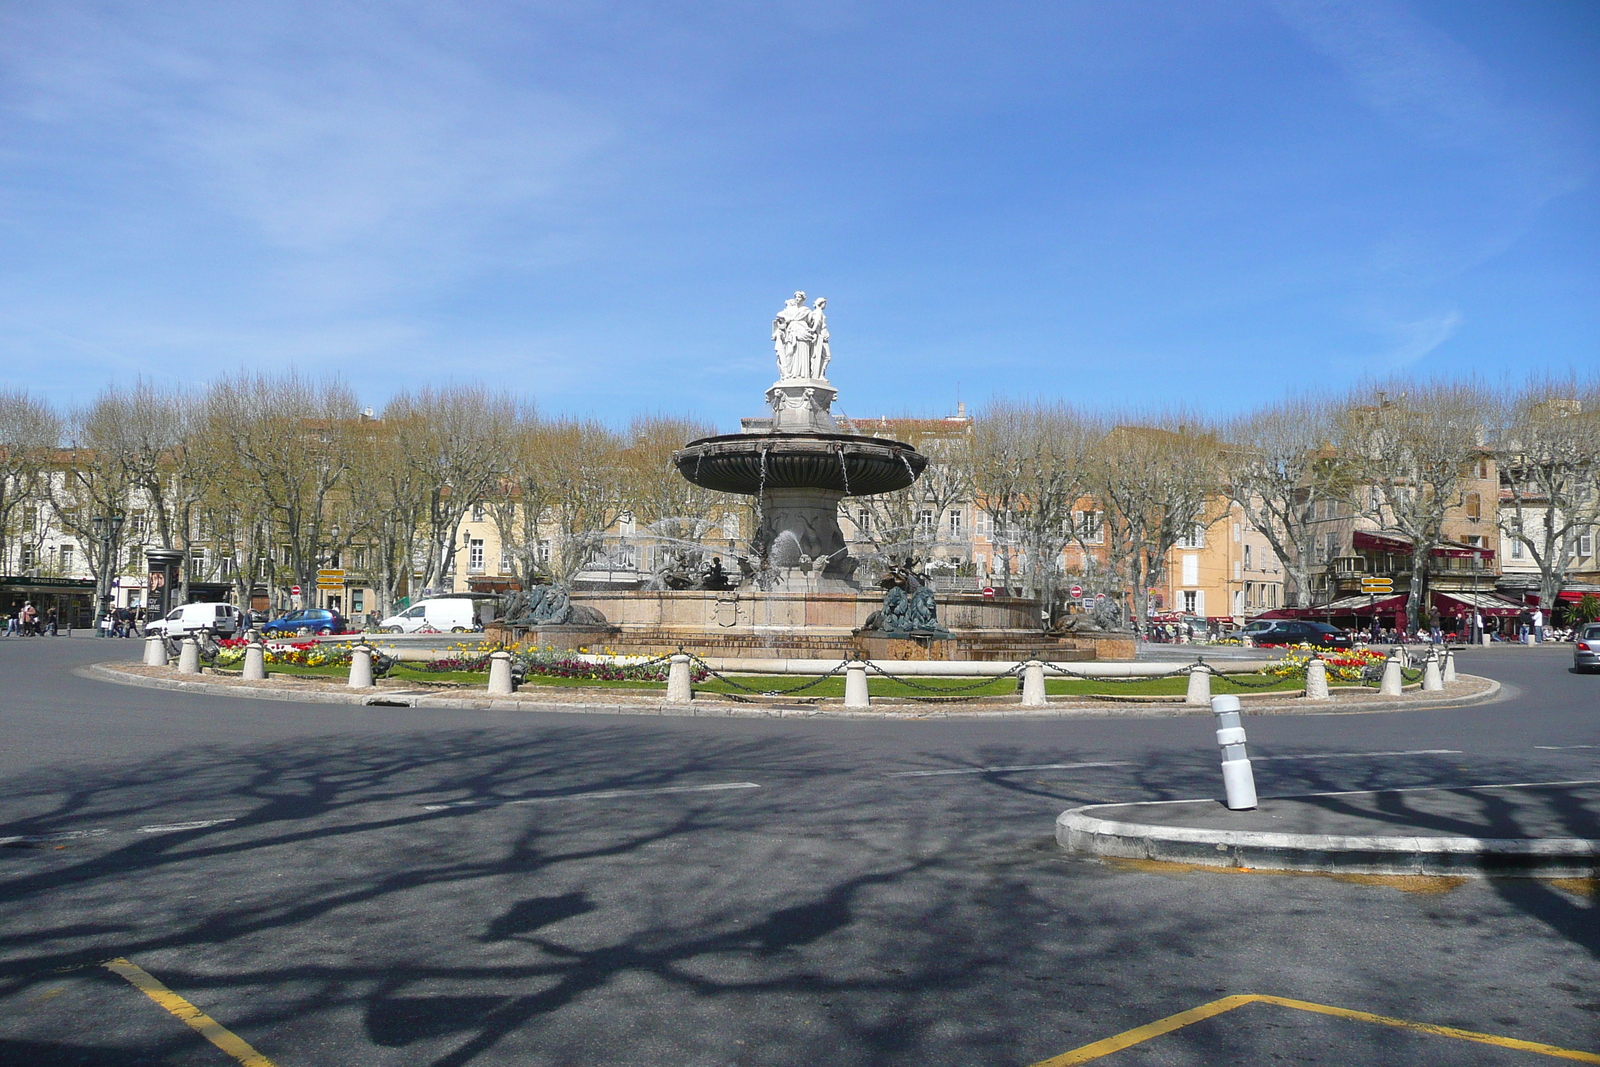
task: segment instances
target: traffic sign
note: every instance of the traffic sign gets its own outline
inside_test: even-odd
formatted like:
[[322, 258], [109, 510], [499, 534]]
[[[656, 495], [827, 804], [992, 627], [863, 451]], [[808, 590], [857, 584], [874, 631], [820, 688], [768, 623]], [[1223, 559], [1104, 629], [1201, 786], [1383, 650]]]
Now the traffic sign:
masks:
[[995, 590], [991, 587], [985, 587], [982, 591], [982, 595], [986, 597], [995, 597]]
[[319, 578], [317, 585], [318, 590], [331, 590], [336, 591], [344, 589], [342, 581], [327, 581]]
[[1081, 586], [1074, 585], [1070, 588], [1069, 593], [1072, 599], [1083, 599], [1083, 590]]
[[292, 585], [290, 591], [292, 596], [299, 596], [301, 593], [301, 587], [298, 585]]
[[1362, 592], [1391, 592], [1393, 587], [1392, 578], [1364, 577], [1362, 581]]
[[1094, 599], [1097, 601], [1102, 601], [1106, 599], [1106, 594], [1102, 592], [1097, 594]]

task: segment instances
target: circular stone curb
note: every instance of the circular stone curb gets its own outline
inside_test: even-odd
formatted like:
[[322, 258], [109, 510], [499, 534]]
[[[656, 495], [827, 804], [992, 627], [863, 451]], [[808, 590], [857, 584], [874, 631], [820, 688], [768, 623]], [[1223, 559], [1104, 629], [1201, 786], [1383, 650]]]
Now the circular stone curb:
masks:
[[[1136, 704], [1119, 702], [1027, 708], [1016, 705], [990, 705], [985, 709], [934, 704], [881, 704], [882, 710], [847, 710], [840, 707], [744, 704], [704, 697], [689, 705], [652, 701], [629, 703], [547, 702], [479, 696], [446, 696], [418, 690], [277, 687], [270, 684], [230, 685], [186, 679], [154, 677], [119, 669], [117, 664], [100, 663], [74, 669], [74, 673], [100, 681], [147, 688], [247, 699], [364, 706], [527, 711], [568, 714], [625, 714], [651, 716], [702, 717], [920, 720], [945, 718], [984, 719], [1149, 718], [1211, 714], [1209, 707], [1183, 704]], [[1298, 701], [1293, 704], [1247, 706], [1247, 715], [1344, 715], [1476, 705], [1497, 699], [1503, 687], [1495, 680], [1462, 674], [1461, 679], [1487, 683], [1484, 691], [1469, 695], [1349, 704]]]
[[[1600, 841], [1577, 838], [1517, 839], [1485, 839], [1458, 837], [1316, 835], [1160, 826], [1103, 819], [1087, 813], [1128, 804], [1083, 806], [1063, 812], [1056, 820], [1056, 843], [1072, 853], [1109, 857], [1164, 861], [1225, 868], [1249, 868], [1372, 874], [1486, 874], [1591, 877], [1600, 863]], [[1217, 803], [1211, 799], [1170, 803]]]

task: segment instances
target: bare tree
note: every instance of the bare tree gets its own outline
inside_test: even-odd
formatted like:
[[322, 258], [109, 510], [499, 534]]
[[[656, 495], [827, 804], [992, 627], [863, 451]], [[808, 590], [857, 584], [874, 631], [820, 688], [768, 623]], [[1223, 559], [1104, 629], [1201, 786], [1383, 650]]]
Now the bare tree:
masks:
[[1074, 510], [1087, 494], [1105, 426], [1097, 419], [1061, 403], [995, 401], [975, 418], [971, 447], [971, 484], [975, 501], [990, 519], [991, 537], [1001, 558], [1000, 574], [1009, 575], [1015, 562], [1022, 578], [1023, 592], [1051, 605], [1063, 577], [1061, 568], [1062, 552], [1079, 534], [1074, 522]]
[[[19, 527], [20, 517], [30, 508], [36, 515], [39, 502], [47, 498], [45, 483], [48, 471], [60, 442], [61, 422], [57, 415], [45, 404], [21, 390], [0, 390], [0, 568], [5, 568], [10, 560], [11, 542], [24, 532]], [[39, 525], [36, 520], [32, 533], [35, 537]]]
[[514, 439], [510, 470], [493, 501], [494, 519], [516, 574], [525, 587], [544, 577], [569, 582], [603, 546], [605, 534], [627, 509], [626, 481], [622, 467], [622, 438], [597, 421], [565, 418], [552, 421], [524, 419]]
[[932, 420], [909, 420], [895, 425], [893, 434], [927, 457], [928, 463], [921, 476], [905, 489], [868, 497], [854, 498], [856, 539], [869, 544], [883, 556], [922, 558], [941, 547], [964, 550], [971, 544], [965, 531], [951, 531], [947, 516], [951, 508], [973, 497], [973, 428], [967, 421], [948, 423]]
[[70, 534], [82, 549], [97, 588], [97, 612], [110, 598], [110, 580], [131, 529], [126, 523], [127, 511], [135, 485], [123, 456], [129, 432], [127, 408], [103, 395], [94, 404], [72, 410], [68, 421], [68, 447], [63, 455], [58, 478], [46, 482], [57, 527]]
[[1389, 382], [1357, 389], [1339, 412], [1335, 442], [1341, 471], [1338, 477], [1348, 486], [1351, 510], [1411, 545], [1411, 574], [1407, 605], [1408, 627], [1417, 629], [1422, 613], [1433, 549], [1445, 541], [1444, 526], [1450, 512], [1464, 504], [1464, 486], [1474, 461], [1483, 454], [1484, 416], [1490, 401], [1477, 382], [1424, 382]]
[[394, 423], [398, 430], [388, 436], [387, 446], [397, 450], [416, 472], [427, 494], [422, 537], [422, 584], [425, 589], [444, 588], [454, 571], [457, 529], [470, 507], [483, 504], [509, 472], [513, 432], [518, 420], [516, 401], [504, 392], [492, 391], [480, 385], [459, 385], [440, 388], [427, 387], [398, 393], [383, 410], [383, 421]]
[[270, 520], [270, 536], [275, 538], [290, 577], [311, 595], [318, 568], [328, 561], [339, 520], [337, 509], [347, 499], [340, 496], [351, 462], [351, 442], [356, 413], [355, 395], [340, 381], [313, 382], [293, 372], [279, 376], [242, 374], [224, 379], [211, 388], [207, 398], [207, 418], [225, 437], [236, 463], [237, 476], [249, 480]]
[[1600, 524], [1600, 380], [1571, 378], [1530, 380], [1506, 410], [1495, 449], [1500, 469], [1502, 490], [1508, 498], [1510, 507], [1496, 510], [1499, 527], [1505, 535], [1522, 543], [1540, 570], [1540, 604], [1550, 612], [1577, 556], [1579, 539]]
[[1263, 534], [1283, 567], [1286, 578], [1286, 606], [1297, 607], [1309, 604], [1313, 530], [1311, 517], [1325, 501], [1346, 498], [1346, 488], [1336, 480], [1337, 463], [1330, 463], [1329, 443], [1333, 432], [1331, 401], [1301, 397], [1270, 406], [1234, 420], [1225, 427], [1224, 484], [1229, 497], [1240, 507], [1249, 523]]
[[1193, 529], [1206, 512], [1207, 499], [1221, 491], [1220, 442], [1188, 416], [1169, 414], [1116, 426], [1102, 438], [1096, 450], [1090, 487], [1091, 495], [1106, 506], [1106, 535], [1114, 564], [1130, 592], [1135, 623], [1142, 626], [1149, 613], [1149, 589], [1163, 580], [1168, 552]]

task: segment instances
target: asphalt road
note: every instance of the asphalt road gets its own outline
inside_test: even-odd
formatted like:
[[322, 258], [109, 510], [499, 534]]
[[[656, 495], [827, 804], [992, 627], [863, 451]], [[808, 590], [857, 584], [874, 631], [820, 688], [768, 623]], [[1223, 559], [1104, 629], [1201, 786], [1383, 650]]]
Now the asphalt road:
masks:
[[[1262, 994], [1600, 1053], [1600, 919], [1592, 883], [1354, 879], [1189, 870], [1068, 858], [1052, 844], [1052, 821], [1063, 808], [1086, 802], [1215, 796], [1219, 783], [1210, 719], [829, 721], [633, 717], [279, 704], [124, 688], [72, 675], [73, 665], [138, 654], [134, 641], [0, 639], [0, 866], [0, 1065], [218, 1065], [241, 1063], [101, 963], [125, 957], [279, 1067], [322, 1065], [1028, 1065], [1231, 994]], [[1263, 796], [1338, 789], [1600, 779], [1600, 677], [1570, 674], [1570, 648], [1467, 652], [1460, 667], [1505, 681], [1505, 699], [1491, 705], [1394, 714], [1257, 718], [1247, 723]], [[1557, 1062], [1533, 1051], [1257, 1002], [1131, 1046], [1095, 1063], [1514, 1064]]]

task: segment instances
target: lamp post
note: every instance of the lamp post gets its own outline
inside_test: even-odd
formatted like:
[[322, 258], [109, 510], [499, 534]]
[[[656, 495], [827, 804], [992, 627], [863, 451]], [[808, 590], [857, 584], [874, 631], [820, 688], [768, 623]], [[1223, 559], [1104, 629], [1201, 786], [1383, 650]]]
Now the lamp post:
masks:
[[109, 514], [92, 516], [91, 523], [101, 548], [101, 564], [99, 568], [97, 606], [94, 625], [97, 633], [103, 632], [100, 624], [108, 612], [108, 603], [111, 598], [110, 590], [110, 572], [112, 568], [113, 550], [119, 539], [120, 530], [126, 518], [121, 511], [114, 511]]

